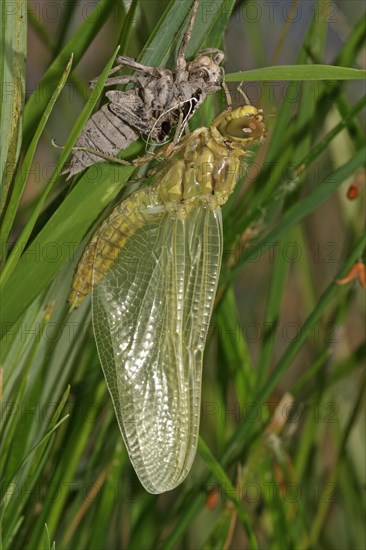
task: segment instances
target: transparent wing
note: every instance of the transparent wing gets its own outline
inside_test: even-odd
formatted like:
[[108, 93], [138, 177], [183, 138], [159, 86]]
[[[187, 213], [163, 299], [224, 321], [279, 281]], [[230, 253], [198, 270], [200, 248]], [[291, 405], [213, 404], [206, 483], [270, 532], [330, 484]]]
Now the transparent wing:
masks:
[[195, 456], [199, 429], [202, 361], [207, 333], [217, 286], [222, 254], [222, 229], [221, 212], [198, 208], [182, 220], [174, 219], [166, 212], [140, 228], [127, 242], [101, 282], [93, 290], [93, 322], [98, 351], [119, 424], [131, 461], [142, 484], [150, 493], [160, 493], [172, 489], [181, 483], [189, 471]]

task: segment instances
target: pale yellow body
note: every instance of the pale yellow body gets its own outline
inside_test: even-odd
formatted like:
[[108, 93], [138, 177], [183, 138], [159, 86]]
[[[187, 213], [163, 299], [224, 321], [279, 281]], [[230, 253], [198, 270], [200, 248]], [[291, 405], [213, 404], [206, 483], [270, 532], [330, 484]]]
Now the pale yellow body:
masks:
[[157, 167], [154, 185], [137, 191], [117, 206], [96, 232], [86, 249], [75, 274], [70, 302], [75, 308], [92, 289], [93, 326], [99, 355], [122, 435], [132, 463], [141, 482], [150, 493], [159, 493], [170, 490], [180, 484], [189, 472], [195, 456], [199, 431], [202, 362], [220, 271], [223, 245], [221, 207], [232, 193], [239, 174], [240, 160], [247, 154], [246, 146], [254, 140], [260, 140], [265, 132], [262, 113], [252, 106], [245, 107], [220, 114], [209, 128], [200, 128], [179, 143], [173, 154]]
[[[78, 307], [84, 298], [100, 280], [118, 256], [127, 239], [134, 234], [136, 230], [145, 224], [147, 212], [155, 208], [156, 212], [170, 211], [180, 218], [187, 216], [192, 209], [201, 206], [215, 210], [225, 203], [235, 187], [240, 167], [240, 159], [246, 155], [245, 145], [262, 137], [265, 131], [262, 112], [251, 106], [245, 106], [234, 110], [221, 113], [213, 122], [209, 128], [199, 128], [183, 140], [176, 148], [174, 154], [164, 162], [156, 172], [156, 185], [139, 190], [116, 206], [110, 215], [96, 232], [84, 252], [74, 277], [72, 290], [68, 300], [73, 308]], [[237, 133], [243, 126], [243, 121], [247, 120], [246, 133], [233, 136], [227, 133], [230, 129]]]

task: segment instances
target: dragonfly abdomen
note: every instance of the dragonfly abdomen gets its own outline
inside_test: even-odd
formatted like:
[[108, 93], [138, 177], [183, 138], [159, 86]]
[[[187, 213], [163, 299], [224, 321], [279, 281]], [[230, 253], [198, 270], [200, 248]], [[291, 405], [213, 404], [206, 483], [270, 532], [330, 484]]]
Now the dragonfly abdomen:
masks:
[[65, 173], [69, 179], [86, 168], [96, 163], [104, 160], [83, 148], [88, 148], [107, 155], [115, 156], [127, 147], [139, 137], [139, 135], [136, 130], [126, 123], [116, 114], [112, 110], [109, 105], [105, 105], [91, 117], [85, 126], [76, 144], [72, 159]]
[[117, 205], [110, 215], [100, 226], [87, 246], [79, 263], [73, 279], [73, 284], [68, 300], [72, 308], [77, 308], [83, 300], [91, 291], [93, 286], [100, 282], [109, 268], [116, 259], [129, 238], [148, 221], [152, 221], [150, 217], [160, 215], [159, 209], [150, 213], [148, 207], [160, 206], [154, 188], [137, 190], [129, 197]]

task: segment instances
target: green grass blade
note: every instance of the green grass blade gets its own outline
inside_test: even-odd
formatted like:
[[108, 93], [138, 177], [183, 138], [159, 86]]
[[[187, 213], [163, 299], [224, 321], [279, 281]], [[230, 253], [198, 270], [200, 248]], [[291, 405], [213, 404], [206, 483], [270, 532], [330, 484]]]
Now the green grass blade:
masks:
[[342, 67], [329, 65], [309, 65], [295, 65], [267, 67], [227, 74], [225, 78], [226, 82], [257, 81], [267, 80], [274, 81], [308, 81], [317, 80], [321, 81], [328, 80], [357, 80], [366, 78], [366, 71], [364, 70], [346, 67]]
[[113, 8], [114, 4], [114, 0], [100, 0], [94, 10], [85, 20], [52, 63], [46, 72], [34, 93], [30, 97], [25, 107], [24, 115], [23, 136], [23, 143], [27, 146], [32, 137], [34, 128], [37, 127], [44, 111], [52, 95], [54, 83], [60, 80], [65, 67], [72, 54], [74, 61], [74, 66], [76, 66], [85, 52], [91, 41], [102, 26]]
[[44, 527], [43, 542], [43, 550], [53, 550], [55, 547], [55, 540], [53, 543], [51, 547], [51, 544], [48, 527], [46, 523]]
[[48, 30], [42, 23], [41, 20], [29, 4], [28, 4], [27, 8], [28, 20], [30, 25], [34, 30], [45, 45], [52, 51], [56, 48], [56, 41], [52, 34]]
[[25, 90], [26, 31], [27, 21], [25, 2], [14, 2], [10, 0], [3, 0], [0, 9], [0, 217], [6, 204], [8, 194], [20, 151], [20, 145], [22, 125], [22, 115], [24, 106]]
[[[215, 313], [203, 371], [203, 402], [199, 454], [185, 482], [171, 493], [155, 496], [146, 494], [134, 474], [116, 422], [99, 363], [92, 332], [89, 299], [69, 316], [66, 302], [75, 263], [90, 230], [103, 210], [108, 211], [131, 172], [129, 168], [101, 162], [77, 177], [69, 188], [57, 181], [61, 193], [41, 212], [28, 246], [5, 285], [1, 300], [2, 330], [11, 325], [1, 348], [3, 369], [2, 402], [5, 412], [1, 435], [0, 472], [5, 491], [27, 454], [48, 432], [65, 405], [70, 418], [28, 457], [16, 480], [25, 491], [9, 491], [0, 531], [4, 549], [55, 547], [70, 550], [74, 548], [196, 548], [249, 547], [248, 538], [253, 533], [259, 547], [279, 549], [309, 546], [309, 534], [314, 528], [314, 547], [358, 548], [364, 530], [360, 497], [364, 483], [361, 415], [352, 415], [353, 397], [359, 395], [365, 349], [362, 292], [357, 282], [343, 287], [333, 284], [339, 268], [328, 261], [327, 244], [337, 248], [336, 261], [346, 263], [338, 276], [345, 274], [363, 251], [364, 186], [362, 176], [364, 98], [361, 80], [315, 82], [249, 82], [245, 91], [252, 103], [263, 107], [269, 136], [249, 166], [249, 178], [226, 206], [224, 229], [225, 251], [237, 250], [223, 266], [223, 278], [240, 262]], [[346, 2], [276, 3], [199, 0], [199, 11], [187, 56], [188, 60], [202, 47], [221, 47], [225, 52], [226, 69], [235, 74], [243, 67], [269, 67], [311, 63], [360, 68], [366, 25]], [[57, 123], [57, 135], [66, 135], [89, 94], [82, 79], [99, 73], [124, 30], [129, 36], [127, 55], [137, 55], [148, 39], [140, 62], [174, 69], [177, 49], [194, 1], [164, 0], [162, 16], [149, 0], [131, 1], [120, 5], [110, 2], [108, 26], [83, 18], [83, 2], [60, 8], [58, 25], [51, 24], [35, 2], [30, 40], [36, 39], [28, 55], [30, 75], [42, 74], [46, 55], [50, 66], [61, 59], [54, 48], [62, 42], [88, 51], [80, 64], [80, 77], [71, 72], [69, 79], [77, 105], [60, 98], [45, 130]], [[31, 172], [12, 232], [19, 235], [41, 193]], [[221, 93], [207, 99], [190, 127], [207, 126], [214, 115], [225, 107]], [[48, 136], [43, 132], [36, 153], [41, 160], [55, 160]], [[323, 422], [322, 411], [331, 401], [339, 408], [338, 425]], [[292, 241], [303, 255], [290, 266], [282, 252]], [[277, 404], [294, 402], [293, 418], [283, 425]], [[324, 505], [325, 487], [335, 479], [337, 502]], [[295, 322], [301, 342], [286, 338], [282, 328]], [[220, 496], [215, 508], [206, 499], [211, 480]], [[278, 332], [263, 339], [266, 323], [279, 321]], [[327, 325], [337, 326], [338, 341], [327, 341]], [[303, 492], [296, 503], [287, 498], [294, 484]], [[77, 80], [83, 84], [85, 101], [74, 93]], [[351, 183], [360, 195], [349, 201], [347, 191]], [[128, 29], [126, 19], [127, 6], [136, 12]], [[140, 154], [142, 140], [123, 155]], [[239, 502], [238, 510], [229, 502], [231, 489]], [[259, 328], [253, 341], [247, 322]], [[63, 71], [49, 83], [54, 92]], [[206, 403], [218, 412], [203, 416]], [[338, 461], [337, 479], [329, 477]], [[248, 486], [259, 490], [253, 501]], [[228, 30], [223, 48], [222, 30]], [[281, 430], [272, 422], [273, 411]], [[78, 34], [81, 26], [89, 37]], [[260, 414], [252, 418], [253, 406]], [[277, 255], [273, 266], [272, 247]], [[21, 404], [13, 410], [8, 403]]]
[[261, 242], [251, 251], [228, 273], [223, 274], [221, 282], [226, 283], [235, 279], [239, 272], [257, 256], [259, 252], [263, 252], [280, 239], [290, 228], [294, 226], [307, 216], [333, 193], [345, 179], [353, 174], [359, 168], [363, 166], [366, 152], [366, 146], [356, 153], [352, 159], [338, 169], [330, 176], [306, 198], [299, 202], [283, 215], [281, 222], [271, 231], [266, 236], [263, 243]]
[[39, 140], [58, 97], [62, 90], [65, 84], [70, 72], [72, 64], [72, 56], [65, 69], [61, 79], [54, 92], [44, 112], [27, 151], [24, 159], [15, 179], [12, 193], [5, 214], [3, 223], [1, 229], [0, 246], [0, 250], [4, 250], [12, 227], [18, 206], [26, 184]]
[[[272, 372], [270, 378], [253, 397], [253, 399], [259, 407], [273, 390], [284, 373], [308, 338], [312, 328], [319, 320], [327, 307], [331, 302], [339, 291], [339, 287], [333, 281], [319, 299], [316, 307], [303, 324], [300, 337], [288, 347]], [[233, 458], [239, 451], [240, 448], [244, 447], [243, 442], [248, 442], [248, 431], [250, 428], [250, 424], [244, 421], [233, 436], [229, 444], [220, 461], [223, 466], [228, 465]], [[349, 271], [351, 267], [364, 251], [366, 244], [366, 236], [363, 236], [358, 242], [340, 272], [337, 278], [341, 278]]]
[[362, 47], [364, 47], [366, 34], [366, 20], [365, 15], [366, 14], [362, 13], [356, 25], [352, 28], [350, 33], [340, 53], [337, 57], [335, 64], [343, 66], [353, 64], [356, 57], [361, 50], [362, 52]]
[[123, 55], [128, 51], [128, 47], [129, 41], [133, 26], [133, 22], [137, 12], [138, 4], [138, 0], [132, 0], [124, 20], [119, 39], [120, 50]]
[[[255, 398], [261, 404], [274, 388], [305, 342], [311, 332], [311, 328], [318, 322], [329, 303], [333, 300], [336, 294], [340, 291], [338, 286], [334, 280], [319, 299], [316, 307], [309, 316], [303, 325], [300, 337], [289, 346], [271, 373], [271, 379], [263, 385]], [[355, 247], [345, 265], [342, 269], [337, 278], [341, 278], [346, 274], [357, 259], [364, 251], [366, 244], [366, 234], [359, 241]]]
[[248, 536], [249, 548], [253, 550], [258, 549], [258, 544], [246, 511], [236, 496], [235, 488], [220, 464], [215, 458], [202, 438], [199, 438], [198, 451], [201, 457], [206, 463], [206, 464], [220, 485], [220, 487], [224, 489], [226, 495], [234, 505], [236, 510], [237, 510], [238, 516]]
[[325, 488], [319, 500], [319, 504], [313, 524], [312, 524], [309, 536], [310, 540], [305, 546], [301, 545], [300, 548], [308, 548], [310, 543], [310, 547], [316, 547], [318, 543], [326, 516], [330, 506], [330, 500], [328, 497], [328, 487], [330, 486], [335, 487], [339, 475], [339, 471], [343, 461], [347, 443], [358, 415], [362, 414], [362, 407], [366, 386], [366, 377], [364, 376], [357, 395], [350, 415], [347, 421], [340, 444], [337, 458], [334, 466], [329, 476], [329, 481], [325, 484]]
[[61, 172], [64, 165], [82, 129], [89, 117], [101, 93], [104, 83], [113, 64], [118, 51], [118, 47], [99, 78], [98, 82], [91, 95], [81, 114], [77, 120], [72, 130], [51, 178], [41, 196], [18, 240], [0, 276], [0, 292], [6, 283], [19, 260], [22, 253], [26, 246], [45, 201], [48, 195]]
[[[264, 324], [263, 339], [263, 344], [257, 366], [256, 379], [256, 388], [260, 387], [265, 377], [271, 363], [275, 341], [276, 326], [277, 326], [279, 319], [281, 303], [282, 303], [283, 293], [287, 278], [290, 264], [284, 261], [282, 254], [278, 253], [275, 258], [271, 280], [271, 285], [268, 299], [266, 316]], [[279, 251], [290, 240], [286, 235], [278, 244]]]

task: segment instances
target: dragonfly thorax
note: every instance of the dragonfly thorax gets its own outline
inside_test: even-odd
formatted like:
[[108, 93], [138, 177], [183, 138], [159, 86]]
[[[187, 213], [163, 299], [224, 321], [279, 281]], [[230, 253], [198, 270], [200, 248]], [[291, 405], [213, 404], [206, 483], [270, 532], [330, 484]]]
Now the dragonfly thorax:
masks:
[[255, 140], [259, 142], [265, 133], [262, 111], [252, 106], [248, 105], [222, 113], [215, 119], [209, 128], [199, 128], [183, 141], [176, 156], [163, 166], [161, 172], [157, 174], [157, 192], [166, 209], [180, 218], [185, 218], [195, 207], [202, 206], [215, 210], [225, 203], [233, 190], [239, 175], [240, 159], [248, 154], [246, 146]]

